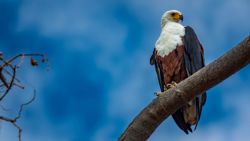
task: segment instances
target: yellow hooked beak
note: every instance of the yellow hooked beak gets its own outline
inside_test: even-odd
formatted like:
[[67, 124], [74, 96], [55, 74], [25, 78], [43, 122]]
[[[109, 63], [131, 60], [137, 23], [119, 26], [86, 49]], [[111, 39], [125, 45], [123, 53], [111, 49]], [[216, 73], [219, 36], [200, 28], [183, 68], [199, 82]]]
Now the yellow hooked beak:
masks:
[[181, 21], [179, 20], [183, 21], [183, 15], [178, 13], [175, 13], [173, 16], [173, 20], [177, 22]]

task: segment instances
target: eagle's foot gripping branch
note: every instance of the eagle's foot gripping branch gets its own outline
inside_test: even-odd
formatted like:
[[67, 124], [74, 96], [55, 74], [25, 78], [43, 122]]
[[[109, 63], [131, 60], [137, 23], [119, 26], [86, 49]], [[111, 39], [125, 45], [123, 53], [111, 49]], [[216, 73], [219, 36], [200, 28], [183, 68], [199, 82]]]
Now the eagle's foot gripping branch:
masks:
[[167, 90], [173, 88], [175, 88], [177, 85], [177, 83], [173, 81], [172, 82], [166, 85], [167, 89]]
[[[163, 93], [160, 91], [158, 92], [153, 93], [158, 97]], [[166, 91], [171, 88], [169, 87], [164, 86], [164, 91]]]
[[[164, 91], [166, 91], [172, 88], [175, 88], [177, 85], [177, 83], [173, 81], [165, 86], [164, 87]], [[164, 92], [159, 92], [161, 91], [153, 93], [158, 97]]]

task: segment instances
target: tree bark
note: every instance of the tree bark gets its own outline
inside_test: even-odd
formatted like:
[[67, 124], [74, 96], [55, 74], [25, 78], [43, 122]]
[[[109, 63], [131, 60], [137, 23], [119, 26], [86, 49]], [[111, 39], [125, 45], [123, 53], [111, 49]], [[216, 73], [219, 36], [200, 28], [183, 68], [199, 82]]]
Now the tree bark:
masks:
[[142, 141], [147, 140], [154, 131], [164, 120], [187, 102], [191, 100], [196, 96], [205, 91], [211, 88], [224, 80], [242, 68], [250, 63], [250, 36], [249, 36], [235, 47], [219, 58], [181, 82], [174, 88], [168, 90], [162, 93], [151, 102], [147, 107], [142, 110], [130, 124], [121, 136], [120, 135], [119, 141]]

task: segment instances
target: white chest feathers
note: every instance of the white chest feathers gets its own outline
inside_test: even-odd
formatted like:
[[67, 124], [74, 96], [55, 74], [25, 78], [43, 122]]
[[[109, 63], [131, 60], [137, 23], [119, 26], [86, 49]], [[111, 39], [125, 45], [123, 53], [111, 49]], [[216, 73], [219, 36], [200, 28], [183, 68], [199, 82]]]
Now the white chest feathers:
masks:
[[183, 45], [183, 43], [181, 37], [183, 37], [185, 34], [185, 28], [181, 24], [173, 22], [167, 22], [165, 26], [162, 28], [162, 32], [161, 32], [160, 36], [156, 42], [155, 47], [157, 51], [157, 54], [163, 57], [166, 55], [167, 55], [175, 49], [176, 49], [177, 45]]

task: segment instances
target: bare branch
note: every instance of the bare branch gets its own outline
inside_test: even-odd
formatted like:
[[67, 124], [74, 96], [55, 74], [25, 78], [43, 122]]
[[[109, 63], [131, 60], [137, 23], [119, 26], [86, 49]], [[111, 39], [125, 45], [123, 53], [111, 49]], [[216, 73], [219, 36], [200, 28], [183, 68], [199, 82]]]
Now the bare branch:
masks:
[[33, 97], [27, 102], [22, 104], [21, 104], [18, 114], [14, 119], [16, 122], [21, 116], [21, 112], [22, 114], [23, 108], [24, 106], [28, 105], [34, 101], [36, 97], [36, 90], [34, 89]]
[[[7, 88], [4, 94], [0, 97], [0, 101], [2, 101], [6, 95], [7, 95], [13, 85], [16, 76], [16, 66], [14, 68], [12, 68], [13, 69], [13, 74], [9, 85], [7, 84]], [[7, 82], [6, 83], [7, 83]]]
[[[4, 98], [8, 95], [13, 86], [15, 86], [19, 88], [24, 89], [24, 86], [22, 86], [21, 81], [16, 78], [16, 72], [23, 62], [26, 56], [32, 57], [29, 59], [31, 60], [30, 63], [32, 66], [36, 66], [39, 64], [38, 63], [33, 57], [37, 56], [42, 57], [41, 62], [43, 62], [43, 63], [48, 61], [43, 54], [19, 54], [9, 59], [6, 59], [4, 58], [2, 53], [0, 51], [0, 63], [3, 63], [1, 64], [0, 65], [0, 83], [1, 81], [0, 88], [0, 102], [2, 102]], [[13, 118], [11, 118], [0, 115], [0, 120], [11, 123], [18, 131], [18, 137], [19, 141], [21, 141], [21, 137], [22, 129], [17, 123], [17, 120], [21, 118], [21, 116], [24, 106], [28, 105], [35, 100], [36, 95], [36, 91], [34, 89], [34, 93], [32, 98], [27, 102], [20, 105], [17, 115]], [[0, 104], [0, 108], [1, 108], [6, 111], [8, 109], [6, 109]], [[20, 58], [19, 62], [15, 61], [19, 58]]]
[[145, 108], [141, 111], [131, 123], [120, 137], [118, 141], [143, 141], [149, 138], [154, 131], [164, 120], [187, 102], [191, 100], [196, 96], [201, 93], [213, 87], [227, 78], [245, 66], [249, 64], [250, 60], [250, 36], [249, 36], [239, 44], [224, 55], [213, 62], [207, 66], [203, 68], [188, 78], [179, 83], [176, 87], [162, 93], [156, 98]]
[[35, 56], [45, 57], [45, 55], [43, 54], [19, 54], [11, 58], [6, 61], [4, 61], [6, 60], [0, 57], [0, 60], [5, 62], [5, 64], [1, 66], [4, 68], [6, 65], [9, 65], [14, 61], [20, 57], [22, 57], [22, 59], [20, 60], [22, 61], [18, 63], [20, 64], [16, 65], [19, 67], [21, 63], [22, 63], [24, 58], [23, 57], [26, 56], [32, 56], [30, 57]]
[[24, 106], [28, 105], [34, 101], [36, 97], [36, 91], [34, 90], [33, 96], [28, 102], [21, 104], [21, 105], [18, 112], [17, 116], [13, 118], [3, 117], [5, 116], [0, 116], [0, 120], [2, 120], [10, 123], [15, 127], [17, 128], [18, 132], [18, 137], [19, 141], [21, 141], [21, 137], [22, 129], [17, 123], [17, 120], [21, 118], [21, 116], [23, 109]]

